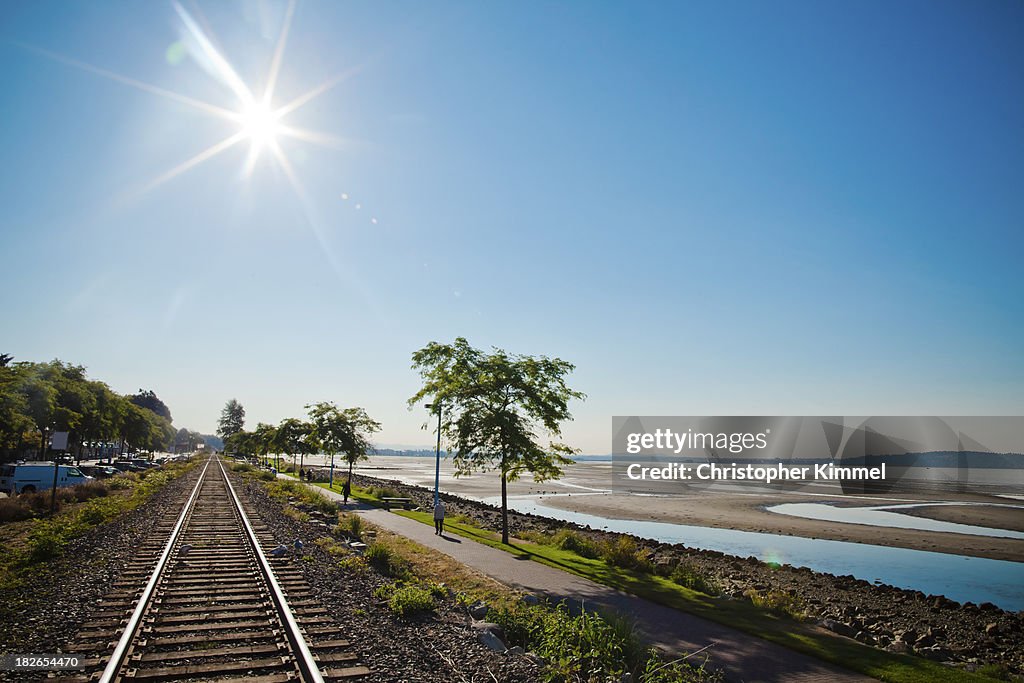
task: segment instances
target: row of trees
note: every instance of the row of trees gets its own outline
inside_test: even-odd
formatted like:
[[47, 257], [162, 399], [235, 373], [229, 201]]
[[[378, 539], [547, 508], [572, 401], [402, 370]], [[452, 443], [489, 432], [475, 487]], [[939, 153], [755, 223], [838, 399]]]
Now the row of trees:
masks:
[[[489, 353], [473, 347], [461, 336], [451, 344], [432, 342], [412, 355], [413, 368], [419, 371], [424, 385], [408, 402], [410, 408], [424, 402], [439, 424], [439, 451], [443, 439], [448, 453], [452, 454], [456, 477], [479, 471], [498, 471], [501, 485], [502, 541], [508, 543], [507, 484], [529, 472], [537, 482], [560, 477], [576, 450], [556, 440], [561, 434], [561, 423], [571, 419], [569, 401], [584, 399], [586, 395], [567, 386], [566, 379], [575, 366], [558, 358], [510, 354], [496, 347]], [[305, 454], [326, 453], [333, 455], [342, 454], [349, 467], [349, 478], [355, 463], [365, 457], [370, 447], [369, 437], [380, 429], [380, 424], [370, 419], [362, 408], [339, 409], [331, 403], [319, 403], [306, 406], [310, 420], [286, 419], [276, 426], [260, 423], [252, 432], [243, 431], [244, 409], [233, 398], [223, 409], [219, 427], [227, 449], [265, 457], [275, 454], [304, 458]], [[432, 419], [424, 428], [434, 427]]]
[[26, 455], [44, 456], [53, 432], [69, 432], [68, 450], [80, 458], [86, 450], [101, 442], [119, 444], [121, 451], [127, 446], [133, 449], [150, 451], [165, 449], [174, 441], [177, 432], [171, 425], [171, 413], [165, 404], [151, 391], [140, 391], [133, 395], [120, 395], [103, 382], [89, 379], [84, 367], [55, 360], [46, 363], [14, 362], [11, 356], [4, 354], [0, 356], [0, 459], [7, 460]]
[[244, 431], [244, 409], [235, 399], [231, 399], [223, 410], [218, 431], [224, 439], [226, 450], [268, 459], [272, 455], [299, 458], [299, 469], [304, 469], [304, 456], [319, 453], [330, 454], [331, 460], [332, 484], [334, 457], [339, 454], [348, 465], [349, 480], [355, 463], [366, 457], [371, 446], [370, 437], [380, 429], [380, 424], [370, 418], [362, 407], [340, 408], [330, 402], [322, 402], [306, 405], [308, 420], [288, 417], [275, 426], [261, 422], [251, 431]]

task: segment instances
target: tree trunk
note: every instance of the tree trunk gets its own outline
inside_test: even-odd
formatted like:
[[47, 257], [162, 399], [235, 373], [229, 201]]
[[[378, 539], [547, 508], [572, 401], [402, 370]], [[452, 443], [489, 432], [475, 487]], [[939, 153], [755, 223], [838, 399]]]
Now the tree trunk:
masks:
[[505, 470], [502, 467], [501, 478], [501, 499], [502, 527], [502, 544], [509, 545], [508, 520], [507, 497], [507, 479]]

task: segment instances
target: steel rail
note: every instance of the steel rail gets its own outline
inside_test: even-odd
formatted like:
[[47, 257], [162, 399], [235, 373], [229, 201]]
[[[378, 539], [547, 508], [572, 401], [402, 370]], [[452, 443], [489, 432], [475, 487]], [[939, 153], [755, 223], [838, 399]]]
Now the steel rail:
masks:
[[100, 683], [112, 683], [118, 674], [143, 617], [153, 593], [176, 543], [206, 475], [211, 460], [207, 460], [194, 489], [185, 504], [147, 584], [119, 641], [99, 680]]
[[301, 677], [307, 683], [323, 683], [321, 672], [289, 607], [287, 601], [245, 512], [224, 468], [222, 461], [218, 461], [225, 483], [238, 512], [247, 536], [258, 560], [259, 567], [269, 588], [275, 608], [285, 628], [285, 635], [295, 654]]

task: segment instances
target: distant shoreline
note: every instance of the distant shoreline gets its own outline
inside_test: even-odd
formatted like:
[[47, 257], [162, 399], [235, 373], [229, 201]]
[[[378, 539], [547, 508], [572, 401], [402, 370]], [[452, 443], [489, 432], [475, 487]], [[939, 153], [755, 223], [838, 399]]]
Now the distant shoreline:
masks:
[[[650, 521], [861, 543], [1019, 562], [1024, 562], [1024, 545], [1019, 540], [831, 522], [790, 517], [769, 512], [764, 507], [783, 502], [830, 502], [844, 507], [882, 505], [892, 502], [973, 502], [1007, 503], [1007, 499], [981, 493], [964, 494], [948, 493], [933, 494], [918, 492], [855, 496], [842, 495], [836, 488], [818, 487], [792, 492], [703, 492], [666, 496], [635, 496], [624, 494], [592, 495], [549, 495], [606, 492], [611, 488], [611, 462], [591, 461], [569, 466], [561, 480], [536, 483], [529, 479], [509, 483], [509, 496], [539, 495], [544, 505], [571, 511], [623, 520]], [[398, 479], [433, 489], [434, 461], [420, 457], [376, 456], [356, 468], [361, 474]], [[451, 460], [441, 459], [441, 490], [481, 500], [497, 495], [500, 490], [497, 474], [487, 473], [453, 478]], [[958, 507], [955, 522], [992, 527], [992, 520], [1007, 519], [1007, 512], [989, 514], [982, 511], [990, 509], [971, 505], [968, 510]], [[952, 515], [952, 510], [933, 514]], [[1010, 524], [996, 528], [1014, 528]]]

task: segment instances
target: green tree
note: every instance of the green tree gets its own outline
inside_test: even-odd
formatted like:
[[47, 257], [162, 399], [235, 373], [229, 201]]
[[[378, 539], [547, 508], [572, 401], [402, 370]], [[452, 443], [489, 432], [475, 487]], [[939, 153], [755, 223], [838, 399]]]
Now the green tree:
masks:
[[29, 407], [27, 397], [22, 390], [22, 382], [23, 368], [10, 366], [4, 362], [0, 367], [0, 454], [6, 457], [0, 459], [6, 459], [7, 454], [17, 450], [21, 445], [24, 435], [33, 428], [33, 422], [29, 415]]
[[295, 464], [294, 457], [300, 454], [305, 454], [312, 451], [314, 447], [310, 438], [313, 428], [311, 424], [295, 418], [285, 418], [274, 431], [274, 436], [272, 444], [276, 452], [288, 456], [292, 456], [294, 469]]
[[274, 426], [260, 422], [253, 431], [253, 447], [257, 455], [262, 456], [265, 464], [269, 464], [269, 456], [272, 451], [273, 453], [276, 430]]
[[412, 355], [413, 368], [419, 371], [425, 385], [408, 402], [410, 407], [427, 398], [440, 407], [442, 437], [452, 446], [456, 476], [497, 469], [501, 477], [502, 542], [508, 544], [507, 483], [516, 480], [525, 472], [531, 473], [536, 482], [561, 477], [563, 466], [571, 462], [568, 456], [577, 451], [561, 443], [550, 441], [544, 448], [536, 431], [542, 431], [552, 438], [561, 436], [561, 422], [572, 419], [567, 404], [572, 399], [584, 399], [585, 395], [568, 387], [564, 378], [575, 368], [571, 363], [555, 358], [513, 355], [496, 348], [489, 354], [472, 347], [461, 336], [452, 344], [430, 343]]
[[254, 444], [253, 437], [253, 433], [241, 430], [231, 434], [224, 438], [225, 452], [229, 452], [237, 454], [248, 455], [252, 454]]
[[137, 393], [128, 398], [131, 402], [140, 407], [145, 408], [166, 419], [169, 423], [173, 421], [170, 410], [164, 402], [158, 398], [156, 394], [151, 390], [144, 390], [140, 389]]
[[245, 411], [243, 407], [236, 399], [233, 398], [228, 401], [223, 409], [219, 420], [217, 434], [226, 441], [232, 435], [243, 430], [244, 423]]
[[[367, 453], [371, 445], [369, 439], [372, 434], [380, 430], [381, 425], [369, 417], [364, 409], [360, 407], [340, 409], [331, 402], [320, 402], [306, 406], [313, 427], [312, 437], [325, 453], [331, 454], [331, 477], [330, 484], [333, 485], [334, 454], [343, 453], [348, 466], [348, 480], [350, 483], [355, 462], [367, 458]], [[345, 487], [344, 503], [347, 503], [349, 488]]]
[[113, 437], [119, 422], [119, 408], [117, 395], [103, 382], [91, 381], [85, 385], [91, 397], [87, 410], [83, 413], [80, 425], [80, 437], [78, 454], [81, 459], [82, 445], [87, 442], [93, 446], [93, 456], [95, 456], [95, 443], [101, 440], [106, 441]]

